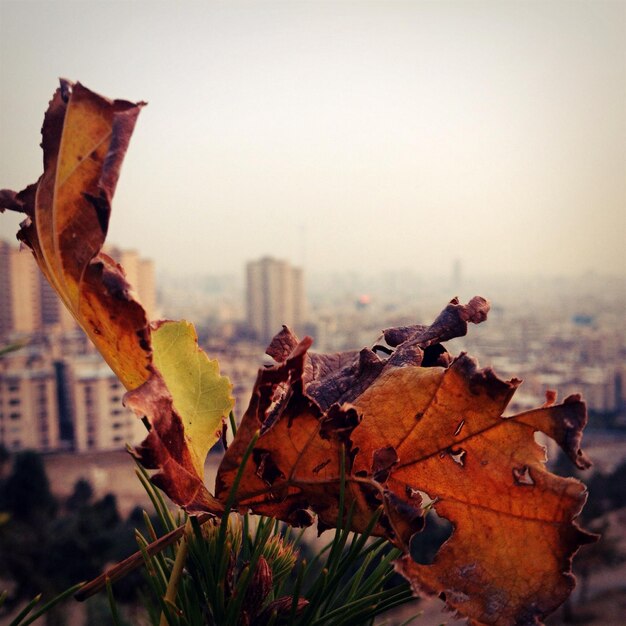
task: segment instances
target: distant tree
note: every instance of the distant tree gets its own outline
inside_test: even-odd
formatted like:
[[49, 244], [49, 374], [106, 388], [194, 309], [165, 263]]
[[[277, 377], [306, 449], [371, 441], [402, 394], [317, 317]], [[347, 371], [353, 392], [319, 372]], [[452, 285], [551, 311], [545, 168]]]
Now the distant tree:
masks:
[[2, 508], [18, 519], [34, 521], [41, 516], [48, 517], [54, 516], [57, 508], [57, 502], [52, 494], [41, 456], [32, 450], [16, 453], [11, 473], [5, 481], [2, 497]]
[[[78, 480], [72, 494], [67, 500], [64, 515], [50, 491], [44, 465], [39, 455], [25, 451], [15, 456], [12, 470], [5, 482], [0, 499], [0, 510], [8, 513], [8, 521], [0, 526], [0, 557], [2, 579], [13, 581], [13, 593], [5, 605], [9, 608], [42, 592], [48, 600], [77, 582], [90, 579], [100, 574], [105, 564], [121, 560], [136, 549], [133, 530], [140, 522], [139, 512], [135, 511], [131, 521], [123, 522], [118, 511], [116, 497], [110, 494], [94, 501], [92, 488], [88, 481]], [[123, 588], [115, 596], [121, 601], [130, 601], [136, 598], [137, 588], [143, 584], [142, 575], [138, 572], [124, 581]], [[63, 604], [46, 614], [46, 626], [60, 626], [65, 624]]]
[[89, 504], [93, 497], [94, 493], [91, 484], [85, 478], [81, 478], [75, 482], [73, 492], [66, 501], [66, 508], [70, 511], [75, 511]]

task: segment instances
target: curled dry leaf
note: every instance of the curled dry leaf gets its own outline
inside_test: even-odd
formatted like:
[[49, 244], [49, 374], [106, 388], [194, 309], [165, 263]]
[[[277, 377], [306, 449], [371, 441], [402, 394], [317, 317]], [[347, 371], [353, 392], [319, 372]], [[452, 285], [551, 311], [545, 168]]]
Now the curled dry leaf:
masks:
[[37, 182], [18, 193], [8, 190], [0, 190], [0, 211], [7, 209], [25, 213], [26, 217], [17, 236], [32, 252], [43, 274], [128, 390], [134, 390], [125, 401], [152, 425], [151, 432], [137, 453], [147, 468], [159, 470], [153, 481], [165, 489], [175, 502], [192, 510], [220, 511], [222, 507], [209, 493], [203, 483], [205, 457], [219, 437], [223, 420], [233, 406], [228, 379], [220, 376], [217, 361], [210, 361], [198, 347], [195, 332], [189, 323], [165, 323], [152, 333], [144, 310], [133, 294], [122, 267], [102, 251], [108, 227], [112, 200], [124, 156], [138, 115], [143, 104], [104, 98], [81, 85], [62, 80], [49, 105], [42, 129], [44, 172]]
[[44, 154], [44, 173], [37, 182], [18, 193], [7, 190], [0, 191], [0, 210], [9, 209], [25, 213], [27, 217], [17, 235], [31, 250], [48, 281], [126, 387], [133, 390], [149, 377], [150, 350], [148, 322], [144, 310], [134, 297], [121, 267], [101, 250], [107, 232], [112, 200], [123, 159], [142, 103], [135, 104], [120, 100], [110, 101], [77, 84], [63, 81], [49, 104], [42, 130], [42, 146]]
[[[576, 395], [559, 404], [508, 417], [502, 416], [520, 380], [501, 381], [491, 369], [482, 370], [465, 353], [453, 360], [440, 342], [466, 333], [468, 321], [483, 322], [489, 309], [485, 300], [476, 297], [465, 306], [453, 300], [432, 325], [386, 330], [385, 337], [394, 350], [383, 359], [370, 350], [334, 355], [309, 354], [310, 340], [300, 341], [285, 328], [267, 350], [279, 363], [259, 373], [249, 408], [219, 470], [215, 495], [221, 499], [227, 493], [246, 446], [257, 429], [261, 432], [238, 489], [238, 506], [295, 523], [310, 523], [314, 511], [322, 528], [336, 524], [342, 448], [346, 451], [346, 498], [355, 508], [353, 530], [362, 530], [377, 507], [383, 509], [375, 534], [384, 535], [406, 554], [395, 565], [417, 591], [442, 594], [449, 606], [479, 624], [533, 624], [561, 604], [573, 587], [570, 558], [580, 545], [593, 539], [574, 524], [587, 495], [581, 482], [556, 476], [545, 469], [545, 450], [534, 441], [537, 430], [553, 438], [581, 469], [590, 465], [578, 444], [587, 418], [584, 405]], [[410, 558], [411, 537], [424, 527], [425, 500], [454, 525], [454, 531], [431, 565], [421, 565]]]

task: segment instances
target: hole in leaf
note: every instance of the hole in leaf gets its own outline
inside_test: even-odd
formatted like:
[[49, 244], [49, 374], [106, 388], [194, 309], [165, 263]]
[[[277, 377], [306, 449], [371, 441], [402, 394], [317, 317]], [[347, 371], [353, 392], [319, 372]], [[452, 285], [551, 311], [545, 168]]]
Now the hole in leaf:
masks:
[[551, 440], [547, 435], [540, 431], [535, 431], [533, 436], [536, 444], [542, 449], [544, 458], [543, 459], [544, 463], [548, 461], [548, 452]]
[[461, 420], [456, 429], [454, 433], [454, 436], [458, 436], [461, 432], [462, 429], [465, 423], [465, 419]]
[[387, 356], [393, 354], [393, 349], [381, 344], [377, 344], [373, 346], [372, 350], [378, 357], [380, 352], [382, 355]]
[[432, 564], [439, 549], [453, 533], [453, 525], [447, 520], [439, 516], [432, 509], [426, 519], [426, 524], [423, 531], [414, 535], [411, 539], [410, 544], [410, 553], [413, 560], [418, 563], [424, 565], [428, 565]]
[[448, 352], [441, 344], [433, 344], [425, 348], [423, 357], [421, 367], [432, 367], [439, 366], [446, 367]]
[[269, 453], [264, 451], [254, 450], [253, 453], [253, 459], [257, 467], [255, 474], [269, 485], [271, 485], [279, 478], [284, 478], [284, 474], [280, 471]]
[[512, 471], [515, 483], [521, 486], [531, 486], [535, 484], [534, 480], [531, 475], [528, 466], [524, 465], [523, 467], [517, 468], [514, 467]]
[[449, 453], [454, 462], [463, 467], [465, 463], [466, 450], [460, 448], [458, 449], [449, 449]]
[[[406, 485], [405, 488], [405, 492], [408, 498], [412, 499], [416, 499], [420, 498], [423, 494], [424, 493], [419, 491], [419, 490], [409, 486], [410, 485]], [[422, 501], [423, 503], [423, 498]]]

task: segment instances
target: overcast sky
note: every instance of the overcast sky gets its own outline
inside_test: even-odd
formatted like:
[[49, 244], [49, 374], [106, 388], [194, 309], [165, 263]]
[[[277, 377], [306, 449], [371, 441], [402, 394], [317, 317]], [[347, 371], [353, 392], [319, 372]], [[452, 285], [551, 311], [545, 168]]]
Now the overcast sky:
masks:
[[[20, 189], [41, 175], [40, 129], [44, 111], [61, 75], [109, 97], [148, 101], [136, 127], [115, 198], [109, 240], [155, 259], [160, 270], [220, 273], [240, 271], [245, 261], [267, 253], [305, 264], [307, 271], [402, 269], [449, 274], [455, 257], [462, 261], [464, 273], [518, 273], [573, 274], [590, 271], [626, 274], [626, 2], [252, 2], [254, 3], [0, 1], [0, 187]], [[17, 218], [0, 216], [0, 237], [13, 239]]]

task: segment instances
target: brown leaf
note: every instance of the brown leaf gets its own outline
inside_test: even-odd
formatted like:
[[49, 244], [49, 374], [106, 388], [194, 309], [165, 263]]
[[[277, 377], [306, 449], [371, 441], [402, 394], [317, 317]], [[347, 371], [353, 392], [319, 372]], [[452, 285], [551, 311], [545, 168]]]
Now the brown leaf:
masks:
[[[476, 297], [466, 306], [453, 300], [432, 325], [385, 330], [385, 335], [395, 349], [385, 360], [370, 350], [334, 355], [309, 355], [310, 339], [300, 342], [285, 328], [271, 344], [268, 353], [282, 362], [259, 373], [249, 408], [218, 472], [217, 498], [225, 499], [246, 447], [257, 430], [261, 433], [244, 471], [238, 494], [238, 506], [289, 521], [308, 522], [316, 512], [321, 529], [337, 524], [341, 450], [346, 450], [346, 500], [355, 507], [353, 530], [363, 530], [376, 508], [384, 510], [373, 533], [386, 536], [406, 553], [396, 566], [417, 590], [445, 595], [448, 605], [480, 624], [531, 624], [556, 608], [572, 590], [571, 557], [578, 547], [592, 538], [573, 523], [586, 498], [584, 486], [576, 480], [557, 477], [545, 469], [545, 451], [533, 439], [538, 429], [553, 438], [581, 468], [589, 465], [578, 444], [587, 416], [579, 397], [569, 397], [564, 403], [509, 417], [502, 416], [520, 380], [502, 381], [490, 369], [482, 370], [466, 354], [452, 360], [439, 342], [466, 333], [468, 321], [484, 321], [489, 304]], [[423, 496], [455, 529], [431, 565], [419, 565], [410, 556], [410, 538], [424, 526]]]
[[119, 100], [111, 101], [92, 92], [81, 85], [63, 81], [51, 100], [42, 129], [42, 145], [44, 153], [44, 172], [38, 182], [17, 194], [8, 190], [0, 191], [0, 208], [23, 212], [27, 215], [18, 236], [31, 250], [44, 275], [125, 386], [131, 390], [148, 379], [150, 356], [148, 320], [142, 307], [134, 298], [121, 267], [101, 251], [107, 231], [112, 200], [123, 159], [142, 103], [136, 104]]
[[[227, 451], [219, 469], [215, 495], [223, 501], [227, 496], [246, 448], [256, 432], [261, 432], [238, 489], [238, 503], [241, 508], [251, 507], [257, 512], [274, 516], [299, 525], [309, 524], [313, 521], [309, 509], [318, 515], [321, 528], [335, 525], [337, 518], [341, 455], [344, 447], [349, 464], [353, 455], [351, 433], [361, 418], [349, 404], [375, 382], [394, 361], [407, 362], [410, 355], [419, 365], [425, 351], [436, 346], [437, 338], [465, 334], [468, 321], [483, 321], [489, 306], [483, 298], [474, 298], [469, 305], [462, 306], [454, 299], [431, 327], [419, 327], [427, 334], [408, 333], [407, 347], [403, 344], [385, 361], [370, 349], [329, 355], [321, 355], [307, 352], [312, 342], [308, 337], [300, 343], [286, 326], [274, 339], [266, 352], [280, 362], [277, 366], [260, 370], [250, 404], [233, 443]], [[417, 530], [422, 528], [421, 499], [414, 497], [407, 501], [391, 492], [373, 476], [361, 476], [353, 473], [347, 477], [347, 501], [355, 506], [354, 530], [364, 530], [377, 508], [382, 507], [384, 512], [374, 533], [392, 536], [401, 535], [407, 540]]]
[[[307, 338], [298, 344], [285, 363], [259, 371], [250, 406], [241, 423], [234, 441], [228, 449], [220, 465], [216, 487], [216, 497], [223, 501], [228, 497], [244, 453], [256, 432], [260, 430], [260, 436], [245, 469], [237, 494], [237, 501], [241, 510], [252, 508], [255, 512], [272, 515], [296, 526], [310, 525], [314, 519], [309, 508], [318, 513], [321, 524], [334, 525], [337, 521], [340, 468], [342, 444], [348, 442], [346, 434], [356, 425], [356, 415], [353, 411], [343, 412], [336, 407], [324, 415], [316, 404], [302, 393], [302, 379], [304, 363], [311, 340]], [[351, 485], [350, 501], [358, 497], [355, 525], [364, 529], [382, 498], [370, 505], [365, 499], [358, 484]], [[368, 481], [362, 488], [371, 496], [379, 490]]]

